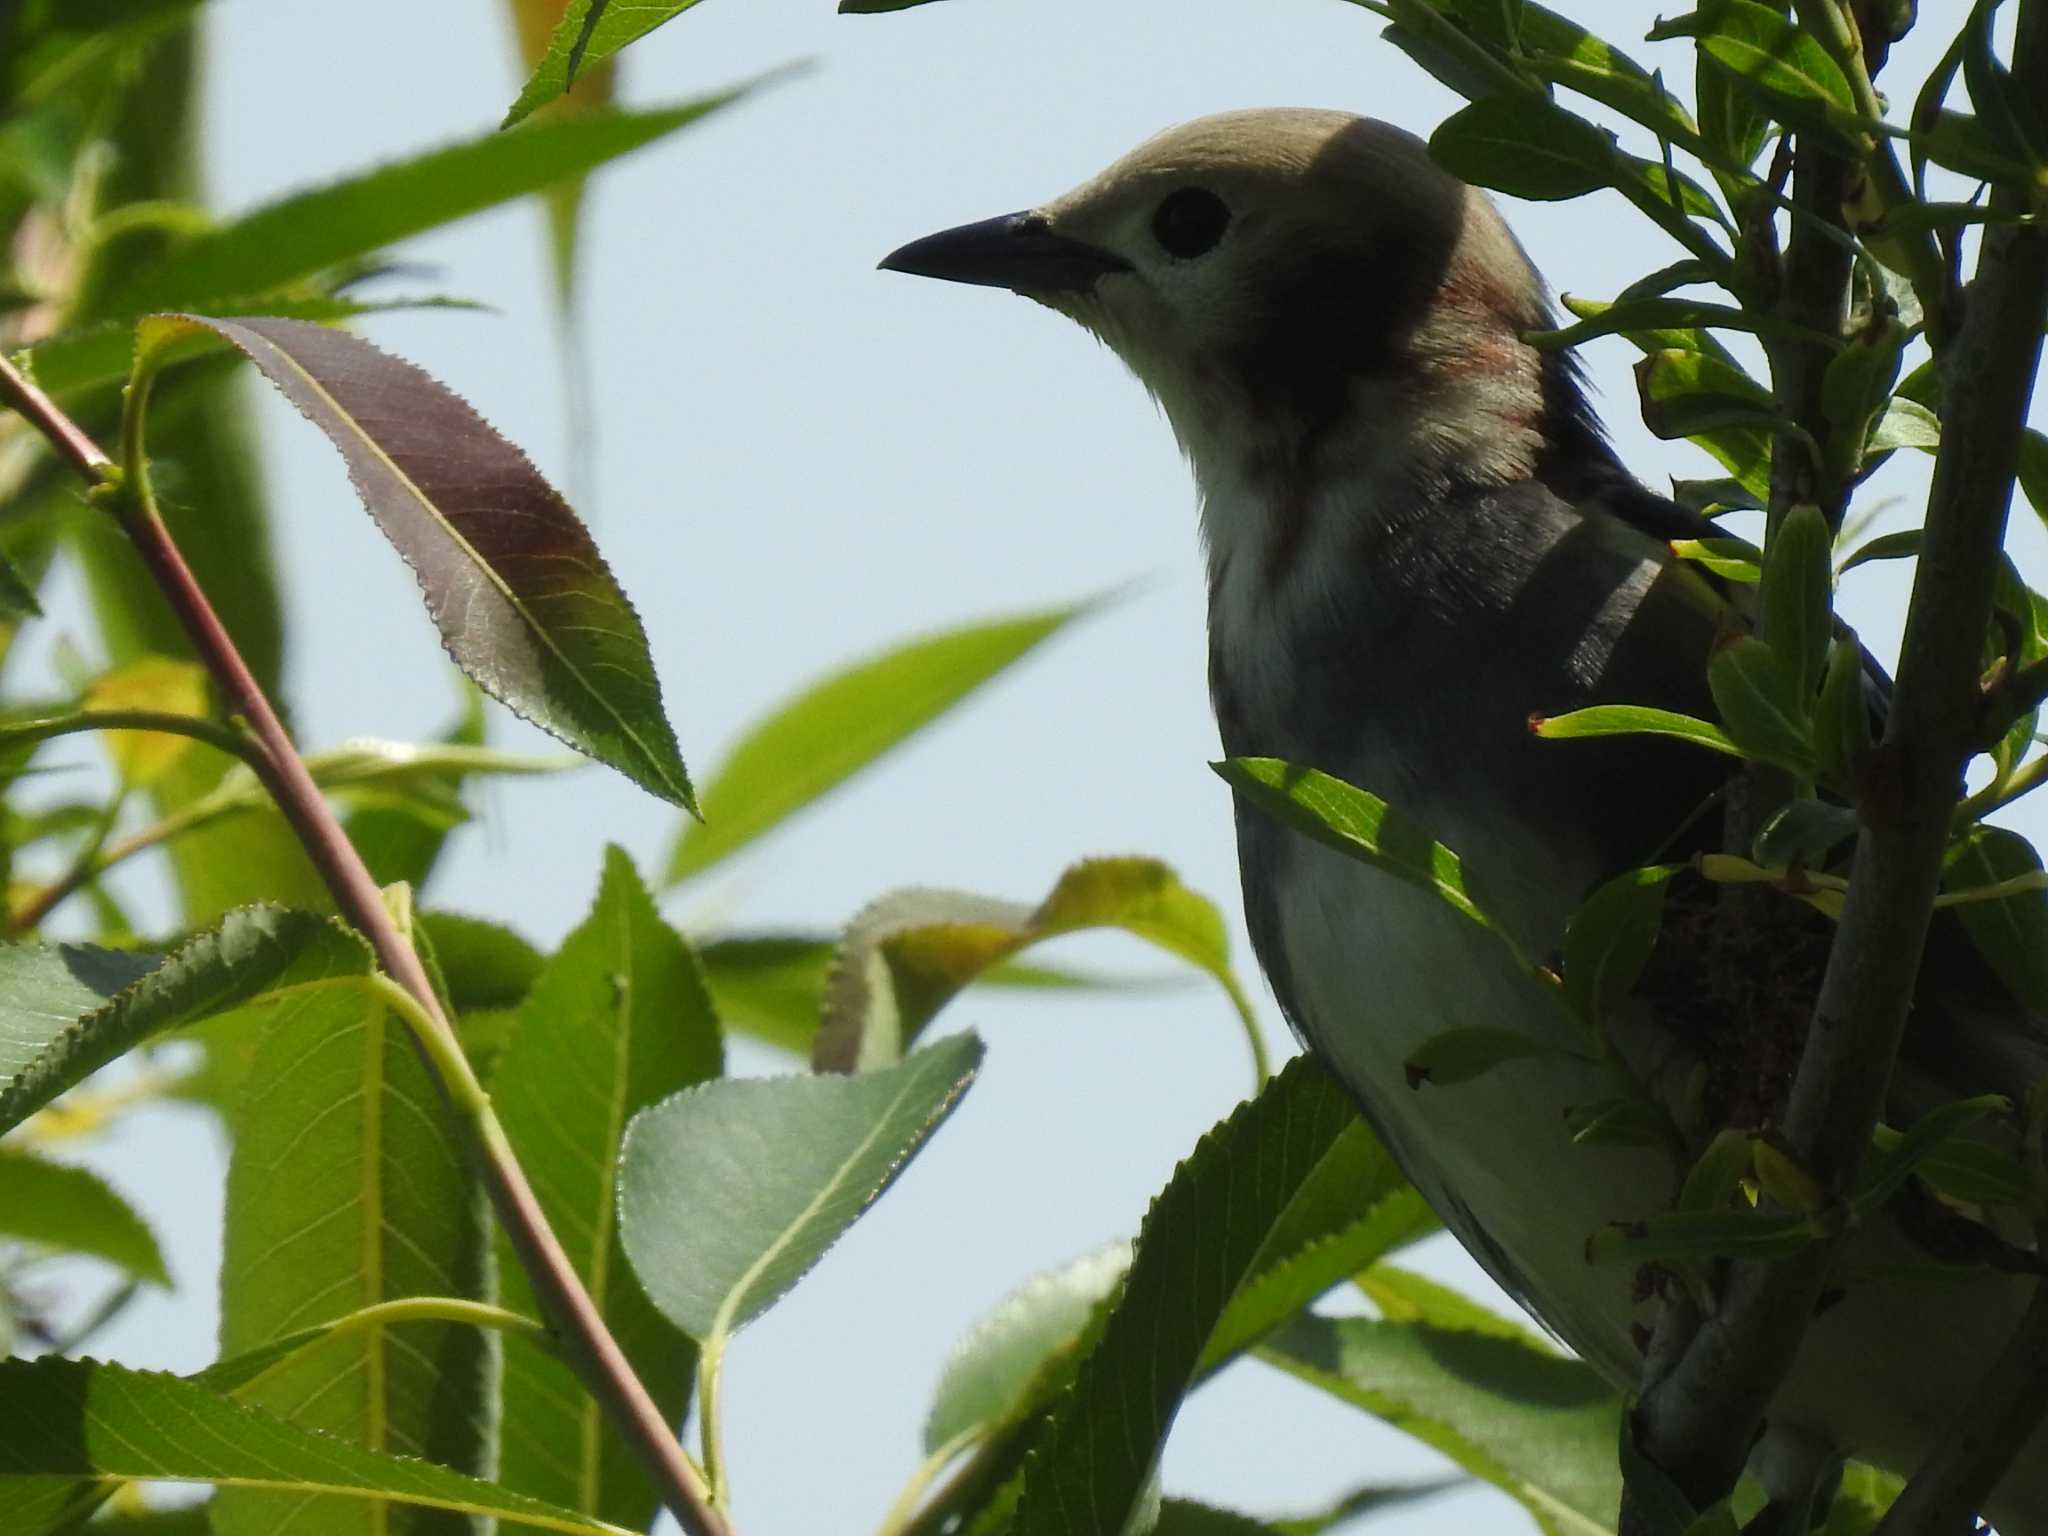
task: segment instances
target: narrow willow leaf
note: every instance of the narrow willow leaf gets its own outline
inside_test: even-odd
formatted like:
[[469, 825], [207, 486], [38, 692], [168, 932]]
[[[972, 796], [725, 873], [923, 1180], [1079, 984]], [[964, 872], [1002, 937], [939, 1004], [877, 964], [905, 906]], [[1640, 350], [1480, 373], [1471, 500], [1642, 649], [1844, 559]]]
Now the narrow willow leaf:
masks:
[[1802, 700], [1810, 697], [1819, 687], [1833, 636], [1831, 532], [1818, 505], [1802, 504], [1791, 508], [1770, 540], [1757, 593], [1757, 613], [1761, 634], [1788, 669], [1788, 682]]
[[[406, 1024], [366, 987], [350, 978], [329, 986], [300, 988], [266, 1000], [240, 1023], [260, 1031], [243, 1094], [227, 1111], [234, 1146], [228, 1171], [221, 1281], [220, 1347], [226, 1356], [244, 1355], [295, 1337], [310, 1325], [417, 1295], [487, 1300], [490, 1288], [490, 1225], [478, 1168]], [[237, 1385], [236, 1400], [365, 1451], [421, 1458], [479, 1476], [492, 1462], [494, 1342], [475, 1328], [441, 1320], [340, 1329]], [[224, 1487], [211, 1509], [220, 1536], [267, 1536], [277, 1528], [277, 1506], [262, 1492]], [[401, 1523], [409, 1536], [465, 1536], [460, 1514], [413, 1512]], [[347, 1521], [357, 1506], [342, 1500], [306, 1510], [310, 1522]]]
[[1384, 1322], [1417, 1323], [1508, 1340], [1544, 1355], [1556, 1357], [1561, 1353], [1548, 1339], [1516, 1320], [1493, 1311], [1457, 1291], [1417, 1273], [1389, 1263], [1377, 1263], [1355, 1278], [1359, 1291], [1371, 1302]]
[[1813, 742], [1817, 767], [1831, 782], [1839, 786], [1851, 784], [1863, 756], [1873, 744], [1873, 728], [1863, 652], [1852, 635], [1834, 642], [1814, 717]]
[[1618, 159], [1612, 134], [1535, 94], [1494, 95], [1470, 103], [1441, 124], [1429, 139], [1430, 156], [1452, 174], [1482, 187], [1533, 200], [1566, 200], [1610, 185], [1617, 172]]
[[162, 959], [74, 946], [0, 946], [0, 950], [0, 1131], [7, 1130], [109, 1061], [155, 1035], [232, 1009], [268, 993], [370, 969], [370, 953], [359, 939], [327, 918], [272, 908], [251, 908], [229, 914], [220, 924]]
[[1031, 1279], [1008, 1296], [958, 1342], [942, 1370], [922, 1431], [923, 1448], [929, 1456], [965, 1436], [988, 1437], [1021, 1419], [1046, 1399], [1048, 1377], [1063, 1379], [1061, 1366], [1071, 1366], [1103, 1304], [1121, 1283], [1130, 1263], [1130, 1245], [1119, 1242]]
[[1498, 1066], [1511, 1062], [1556, 1053], [1553, 1044], [1515, 1029], [1483, 1026], [1451, 1029], [1428, 1038], [1403, 1061], [1403, 1073], [1410, 1089], [1425, 1086], [1449, 1087], [1475, 1079]]
[[153, 317], [142, 325], [137, 372], [146, 378], [154, 351], [197, 325], [231, 340], [335, 444], [368, 511], [413, 569], [452, 658], [483, 690], [578, 750], [613, 767], [660, 798], [694, 810], [687, 774], [665, 716], [645, 634], [630, 604], [576, 515], [519, 450], [496, 433], [462, 400], [422, 371], [348, 334], [289, 320], [222, 320], [194, 317]]
[[1668, 348], [1647, 354], [1635, 368], [1643, 422], [1655, 435], [1668, 439], [1699, 436], [1719, 428], [1765, 424], [1775, 419], [1775, 405], [1768, 390], [1741, 370], [1706, 353], [1679, 348]]
[[[125, 317], [62, 331], [15, 354], [14, 361], [48, 393], [59, 395], [119, 383], [131, 374], [135, 349], [135, 329], [132, 319]], [[253, 314], [331, 324], [360, 317], [422, 309], [478, 310], [484, 307], [472, 301], [444, 296], [367, 300], [335, 296], [298, 297], [274, 294], [239, 302], [223, 301], [210, 304], [211, 312], [227, 318]], [[192, 337], [173, 352], [165, 366], [221, 354], [229, 344], [209, 334]]]
[[1854, 95], [1840, 67], [1812, 35], [1773, 8], [1752, 0], [1724, 0], [1703, 13], [1709, 20], [1697, 46], [1789, 124], [1819, 129], [1855, 147], [1858, 117]]
[[1875, 537], [1862, 544], [1840, 562], [1835, 571], [1838, 577], [1859, 566], [1874, 562], [1918, 557], [1924, 538], [1924, 530], [1913, 528]]
[[90, 1170], [49, 1160], [17, 1147], [0, 1145], [0, 1234], [12, 1240], [24, 1240], [57, 1252], [83, 1254], [117, 1266], [137, 1278], [167, 1288], [171, 1283], [159, 1245], [144, 1218], [115, 1190]]
[[1531, 732], [1545, 740], [1564, 740], [1635, 734], [1668, 736], [1728, 755], [1740, 755], [1740, 750], [1722, 728], [1690, 716], [1644, 706], [1597, 705], [1555, 716], [1531, 717]]
[[1258, 1357], [1433, 1446], [1474, 1476], [1499, 1488], [1527, 1509], [1547, 1536], [1611, 1536], [1619, 1507], [1620, 1481], [1614, 1454], [1623, 1408], [1621, 1399], [1589, 1366], [1488, 1330], [1304, 1314], [1260, 1346]]
[[819, 680], [751, 726], [708, 780], [701, 796], [703, 821], [685, 823], [669, 861], [664, 881], [672, 884], [703, 872], [822, 796], [959, 704], [1077, 617], [1096, 609], [1097, 600], [968, 625], [913, 640]]
[[649, 1296], [668, 1319], [700, 1342], [720, 1341], [764, 1311], [790, 1289], [882, 1193], [941, 1124], [970, 1084], [982, 1057], [980, 1041], [970, 1034], [948, 1038], [885, 1070], [862, 1074], [717, 1081], [691, 1088], [635, 1116], [625, 1134], [619, 1201], [623, 1246]]
[[[808, 1056], [814, 1044], [825, 999], [828, 976], [839, 947], [839, 938], [807, 933], [739, 933], [702, 941], [698, 953], [721, 1027], [791, 1053]], [[974, 977], [975, 985], [1034, 991], [1085, 991], [1122, 994], [1176, 989], [1183, 984], [1174, 976], [1131, 978], [1095, 974], [1058, 967], [1015, 963], [996, 966]]]
[[1734, 538], [1673, 539], [1670, 547], [1677, 557], [1695, 562], [1722, 579], [1748, 585], [1756, 584], [1761, 578], [1761, 552], [1748, 541]]
[[1589, 1263], [1623, 1266], [1725, 1258], [1766, 1260], [1791, 1256], [1825, 1235], [1824, 1228], [1806, 1216], [1745, 1210], [1670, 1210], [1639, 1221], [1605, 1227], [1587, 1240], [1586, 1252]]
[[1808, 723], [1809, 700], [1798, 691], [1796, 673], [1774, 649], [1753, 636], [1738, 636], [1716, 650], [1708, 667], [1709, 686], [1728, 733], [1747, 756], [1778, 765], [1802, 777], [1812, 777], [1817, 766]]
[[1227, 933], [1215, 905], [1184, 886], [1166, 865], [1144, 858], [1085, 859], [1066, 870], [1038, 908], [960, 892], [911, 888], [872, 902], [850, 925], [829, 973], [812, 1062], [821, 1070], [855, 1071], [899, 1060], [938, 1012], [967, 985], [1040, 941], [1089, 929], [1115, 927], [1156, 946], [1216, 978], [1248, 1029], [1257, 1028], [1229, 962]]
[[622, 48], [697, 4], [697, 0], [568, 0], [543, 54], [500, 127], [510, 128], [544, 105], [580, 85], [586, 75]]
[[1466, 890], [1460, 858], [1379, 797], [1323, 773], [1268, 758], [1234, 758], [1210, 765], [1240, 796], [1284, 825], [1438, 896], [1449, 906], [1483, 927], [1495, 926]]
[[[2017, 1000], [2037, 1013], [2048, 1009], [2048, 893], [2035, 890], [2016, 892], [2000, 899], [1960, 903], [1955, 910], [1975, 946]], [[2008, 829], [1979, 825], [1948, 851], [1942, 878], [1943, 892], [1955, 895], [2041, 872], [2043, 861], [2026, 838]]]
[[1980, 122], [2008, 156], [2034, 167], [2048, 167], [2048, 124], [2041, 116], [2037, 97], [2038, 81], [2023, 89], [1996, 56], [1994, 34], [1994, 14], [2000, 0], [1977, 0], [1962, 36], [1962, 70], [1970, 99]]
[[1760, 334], [1796, 332], [1801, 340], [1819, 335], [1738, 308], [1683, 297], [1650, 296], [1604, 304], [1576, 299], [1571, 312], [1583, 316], [1576, 324], [1556, 330], [1527, 333], [1523, 339], [1545, 350], [1574, 346], [1598, 337], [1627, 332], [1677, 328], [1718, 328]]
[[114, 292], [100, 312], [126, 316], [159, 309], [212, 307], [222, 298], [240, 299], [286, 285], [414, 235], [541, 189], [653, 142], [741, 98], [754, 86], [744, 85], [691, 100], [644, 111], [597, 112], [533, 125], [522, 134], [491, 133], [300, 193], [242, 216], [176, 248]]
[[0, 1505], [22, 1529], [34, 1530], [72, 1507], [79, 1485], [113, 1486], [135, 1480], [205, 1483], [267, 1491], [278, 1514], [316, 1495], [360, 1502], [368, 1519], [387, 1504], [499, 1518], [521, 1527], [581, 1536], [631, 1536], [625, 1531], [426, 1462], [378, 1454], [290, 1425], [192, 1381], [108, 1364], [50, 1358], [0, 1361]]
[[1675, 866], [1656, 866], [1629, 871], [1604, 883], [1582, 902], [1568, 922], [1563, 949], [1563, 982], [1565, 998], [1582, 1020], [1598, 1027], [1634, 988], [1650, 958], [1658, 939], [1669, 881], [1678, 871]]
[[1015, 1536], [1119, 1536], [1145, 1495], [1160, 1448], [1183, 1397], [1194, 1381], [1217, 1323], [1253, 1272], [1275, 1229], [1357, 1117], [1349, 1098], [1314, 1060], [1297, 1057], [1252, 1101], [1203, 1138], [1153, 1204], [1143, 1224], [1126, 1287], [1074, 1383], [1034, 1434], [1011, 1529]]
[[[544, 1212], [618, 1342], [671, 1424], [682, 1420], [696, 1355], [690, 1341], [652, 1307], [620, 1250], [617, 1181], [622, 1134], [630, 1118], [656, 1101], [720, 1074], [723, 1049], [703, 977], [689, 945], [661, 919], [624, 850], [611, 847], [591, 914], [562, 943], [525, 997], [508, 1045], [495, 1064], [491, 1089], [501, 1122], [531, 1180]], [[528, 1340], [507, 1345], [503, 1389], [504, 1446], [497, 1475], [508, 1487], [627, 1526], [646, 1527], [659, 1507], [659, 1498], [627, 1446], [566, 1365]], [[498, 1254], [503, 1304], [531, 1315], [541, 1310], [515, 1254], [501, 1235]]]

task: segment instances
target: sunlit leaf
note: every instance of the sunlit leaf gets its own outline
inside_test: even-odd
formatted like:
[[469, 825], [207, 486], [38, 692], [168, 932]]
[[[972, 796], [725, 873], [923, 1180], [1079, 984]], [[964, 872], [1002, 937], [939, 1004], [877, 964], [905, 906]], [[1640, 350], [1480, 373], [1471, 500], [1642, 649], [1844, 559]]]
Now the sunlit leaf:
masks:
[[697, 4], [697, 0], [567, 0], [537, 65], [529, 58], [532, 74], [500, 126], [510, 128], [543, 105], [580, 86], [586, 76], [622, 48]]
[[1068, 868], [1038, 908], [961, 892], [911, 888], [872, 902], [849, 926], [826, 982], [824, 1009], [813, 1047], [813, 1063], [823, 1070], [848, 1071], [899, 1060], [939, 1010], [964, 987], [1040, 941], [1094, 928], [1119, 928], [1195, 966], [1222, 985], [1247, 1028], [1256, 1028], [1229, 963], [1227, 934], [1217, 909], [1157, 861], [1140, 858], [1089, 859]]
[[[206, 671], [195, 662], [165, 657], [145, 657], [104, 674], [88, 687], [81, 702], [85, 708], [97, 710], [140, 710], [202, 718], [209, 714], [209, 691]], [[193, 744], [191, 738], [164, 732], [118, 730], [103, 733], [103, 743], [124, 788], [144, 788], [157, 782]]]
[[1738, 636], [1716, 650], [1709, 664], [1708, 679], [1715, 703], [1729, 734], [1746, 755], [1777, 764], [1802, 777], [1812, 777], [1817, 765], [1808, 722], [1810, 702], [1799, 690], [1795, 672], [1775, 650], [1756, 637]]
[[701, 794], [702, 822], [686, 822], [670, 856], [665, 882], [680, 882], [714, 865], [814, 801], [947, 712], [1096, 604], [1085, 603], [976, 623], [913, 640], [827, 676], [780, 705], [746, 731], [725, 760], [709, 776]]
[[[2035, 1012], [2048, 1012], [2048, 893], [2028, 889], [1998, 899], [1962, 903], [1954, 909], [1977, 948], [2017, 1000]], [[2026, 838], [2009, 829], [1979, 825], [1948, 851], [1942, 879], [1944, 893], [1961, 893], [2039, 873], [2043, 861]]]
[[1430, 137], [1430, 155], [1448, 172], [1477, 185], [1532, 200], [1565, 200], [1611, 184], [1619, 162], [1612, 133], [1557, 107], [1540, 95], [1524, 93], [1489, 97], [1471, 103], [1443, 122]]

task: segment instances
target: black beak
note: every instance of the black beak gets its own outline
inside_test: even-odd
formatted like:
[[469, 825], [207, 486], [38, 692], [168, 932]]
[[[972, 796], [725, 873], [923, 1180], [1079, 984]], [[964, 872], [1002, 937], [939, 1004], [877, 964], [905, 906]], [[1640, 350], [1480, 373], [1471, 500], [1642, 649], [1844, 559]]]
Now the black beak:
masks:
[[1104, 274], [1132, 271], [1129, 263], [1113, 253], [1054, 232], [1043, 215], [1023, 211], [946, 230], [909, 243], [882, 259], [880, 269], [963, 283], [1000, 287], [1033, 297], [1091, 289]]

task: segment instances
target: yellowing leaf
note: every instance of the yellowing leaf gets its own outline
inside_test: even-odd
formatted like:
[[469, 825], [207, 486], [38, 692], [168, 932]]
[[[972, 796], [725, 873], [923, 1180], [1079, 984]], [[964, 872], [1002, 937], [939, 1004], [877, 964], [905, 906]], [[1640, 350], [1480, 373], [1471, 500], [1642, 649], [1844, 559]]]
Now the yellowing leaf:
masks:
[[[206, 672], [195, 662], [160, 656], [147, 656], [102, 676], [87, 688], [83, 703], [93, 710], [145, 710], [204, 719], [210, 711]], [[124, 787], [134, 789], [152, 785], [175, 765], [192, 745], [191, 738], [165, 732], [135, 730], [105, 731], [104, 741], [113, 766]]]

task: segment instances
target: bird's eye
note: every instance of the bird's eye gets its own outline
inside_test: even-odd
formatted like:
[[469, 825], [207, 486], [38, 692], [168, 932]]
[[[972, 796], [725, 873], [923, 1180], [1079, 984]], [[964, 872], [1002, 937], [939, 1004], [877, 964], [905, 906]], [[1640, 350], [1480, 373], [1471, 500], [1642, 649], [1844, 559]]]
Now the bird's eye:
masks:
[[1155, 212], [1152, 225], [1154, 237], [1163, 250], [1175, 258], [1190, 259], [1203, 255], [1218, 243], [1230, 221], [1230, 211], [1218, 196], [1204, 188], [1191, 186], [1178, 189], [1167, 196]]

